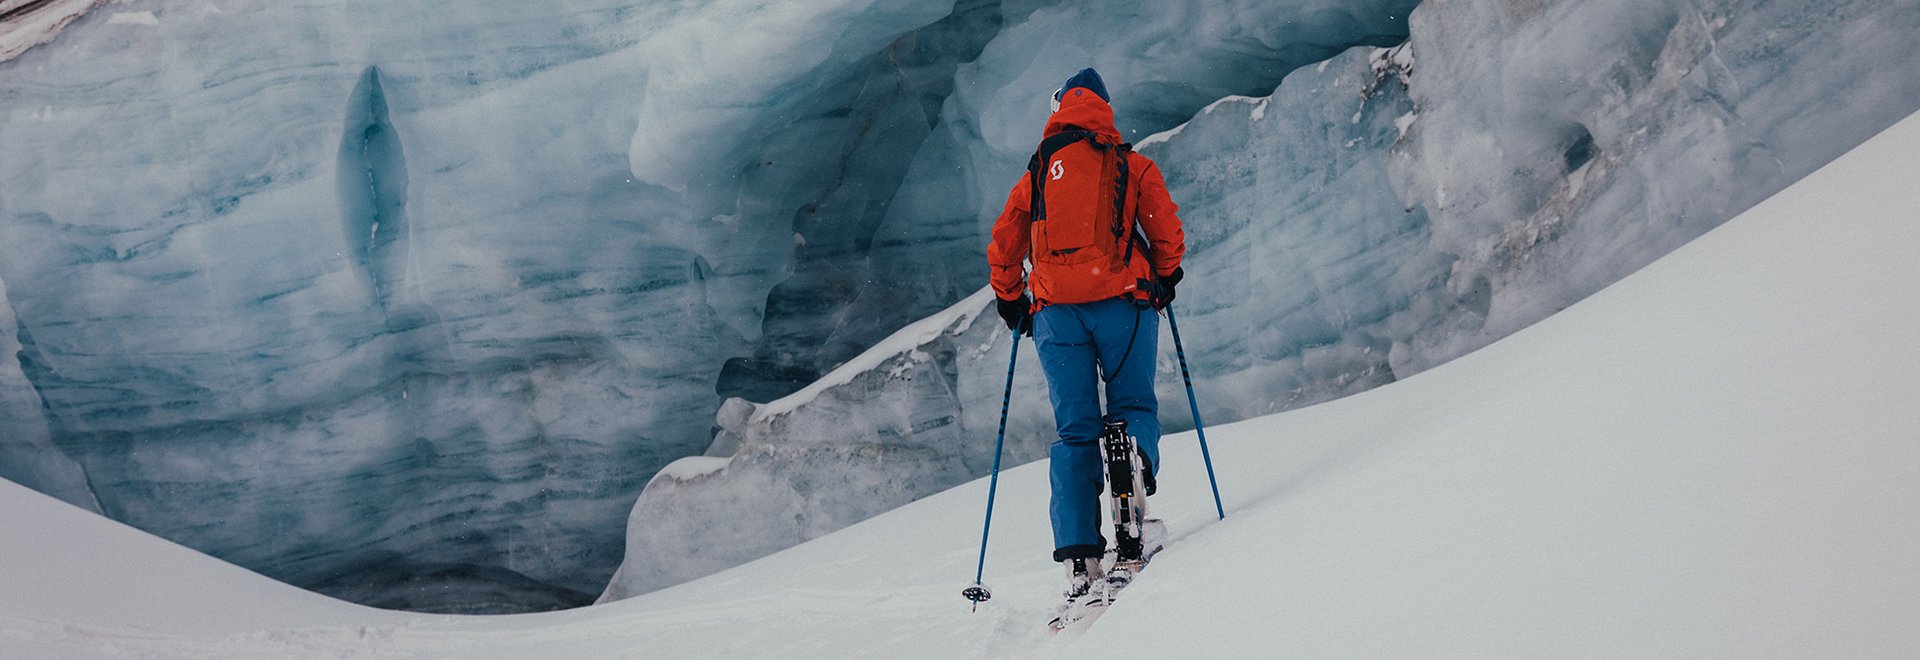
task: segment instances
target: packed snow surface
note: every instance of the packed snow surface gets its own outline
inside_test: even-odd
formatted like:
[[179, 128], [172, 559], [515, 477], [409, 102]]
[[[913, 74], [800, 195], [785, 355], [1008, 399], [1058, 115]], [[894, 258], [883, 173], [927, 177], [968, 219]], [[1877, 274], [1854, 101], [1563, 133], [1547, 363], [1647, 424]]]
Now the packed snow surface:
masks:
[[1907, 336], [1920, 320], [1920, 263], [1909, 256], [1920, 235], [1911, 210], [1920, 206], [1920, 116], [1913, 116], [1730, 222], [1583, 302], [1473, 354], [1385, 387], [1301, 410], [1209, 429], [1229, 518], [1216, 522], [1192, 435], [1170, 436], [1155, 512], [1169, 521], [1173, 544], [1084, 637], [1048, 637], [1043, 626], [1062, 578], [1047, 556], [1044, 463], [1011, 468], [1003, 476], [985, 575], [996, 597], [972, 614], [958, 592], [972, 578], [986, 480], [978, 480], [727, 572], [615, 603], [570, 611], [494, 617], [420, 615], [369, 609], [302, 592], [8, 483], [0, 483], [0, 654], [9, 657], [267, 657], [359, 654], [398, 657], [1110, 657], [1110, 648], [1132, 648], [1142, 657], [1562, 657], [1578, 655], [1692, 657], [1913, 657], [1920, 652], [1920, 576], [1911, 559], [1920, 555], [1920, 439], [1911, 411], [1920, 394], [1920, 356]]

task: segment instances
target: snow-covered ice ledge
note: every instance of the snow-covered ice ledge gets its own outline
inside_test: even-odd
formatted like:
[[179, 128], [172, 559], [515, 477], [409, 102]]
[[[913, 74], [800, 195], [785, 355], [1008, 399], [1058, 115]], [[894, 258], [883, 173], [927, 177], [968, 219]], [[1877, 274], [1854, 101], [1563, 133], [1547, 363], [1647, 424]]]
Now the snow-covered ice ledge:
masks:
[[[923, 362], [931, 357], [920, 348], [943, 336], [962, 334], [971, 329], [974, 320], [982, 314], [993, 295], [989, 287], [983, 289], [938, 313], [910, 324], [859, 356], [843, 364], [818, 380], [795, 393], [757, 407], [750, 421], [763, 424], [772, 418], [792, 412], [809, 403], [828, 390], [848, 384], [863, 374], [874, 371], [885, 364], [905, 358], [914, 362]], [[898, 374], [906, 365], [900, 364], [889, 373]]]
[[[656, 474], [639, 497], [629, 518], [625, 559], [600, 600], [604, 602], [633, 596], [722, 570], [823, 535], [986, 473], [990, 468], [1011, 336], [990, 311], [994, 295], [985, 288], [946, 309], [907, 326], [802, 390], [764, 405], [733, 399], [718, 414], [716, 439], [706, 456], [682, 458]], [[1012, 465], [1039, 457], [1050, 436], [1050, 414], [1045, 405], [1014, 405], [1007, 441], [1007, 458]], [[1044, 382], [1029, 350], [1020, 355], [1015, 400], [1045, 401]]]
[[[106, 0], [0, 0], [0, 62], [6, 62], [34, 47], [50, 42], [67, 26]], [[154, 18], [151, 12], [144, 12], [149, 20]], [[116, 15], [114, 22], [125, 22]]]

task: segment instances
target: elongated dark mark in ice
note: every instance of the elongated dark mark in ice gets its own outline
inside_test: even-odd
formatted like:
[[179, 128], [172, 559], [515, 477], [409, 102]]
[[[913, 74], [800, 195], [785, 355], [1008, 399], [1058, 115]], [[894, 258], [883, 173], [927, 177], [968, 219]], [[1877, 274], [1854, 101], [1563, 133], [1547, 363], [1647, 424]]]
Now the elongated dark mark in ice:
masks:
[[351, 252], [348, 259], [370, 279], [378, 302], [384, 309], [389, 303], [404, 262], [404, 240], [407, 234], [406, 204], [408, 179], [402, 146], [389, 118], [388, 105], [377, 67], [369, 67], [349, 97], [338, 163], [337, 184], [346, 243]]

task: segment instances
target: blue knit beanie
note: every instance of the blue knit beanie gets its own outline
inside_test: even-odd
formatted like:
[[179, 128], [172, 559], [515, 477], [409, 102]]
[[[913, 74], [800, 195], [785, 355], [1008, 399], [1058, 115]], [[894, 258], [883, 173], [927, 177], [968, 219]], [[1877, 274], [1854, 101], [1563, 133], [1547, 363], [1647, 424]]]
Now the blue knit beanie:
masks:
[[1084, 68], [1068, 79], [1054, 95], [1054, 102], [1059, 102], [1066, 91], [1077, 88], [1085, 88], [1096, 94], [1104, 101], [1111, 103], [1111, 99], [1099, 74], [1092, 68]]

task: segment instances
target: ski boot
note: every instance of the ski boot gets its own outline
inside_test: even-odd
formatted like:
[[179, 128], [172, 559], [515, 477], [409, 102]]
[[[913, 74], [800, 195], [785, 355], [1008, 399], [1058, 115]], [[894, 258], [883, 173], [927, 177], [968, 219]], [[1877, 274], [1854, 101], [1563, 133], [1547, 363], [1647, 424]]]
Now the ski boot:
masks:
[[1072, 623], [1087, 617], [1096, 610], [1107, 606], [1111, 600], [1100, 557], [1070, 559], [1062, 562], [1067, 572], [1069, 583], [1068, 589], [1064, 592], [1065, 600], [1049, 625], [1056, 632]]
[[1129, 585], [1134, 578], [1144, 567], [1154, 554], [1164, 547], [1166, 535], [1166, 527], [1160, 519], [1150, 518], [1142, 521], [1141, 552], [1137, 558], [1130, 558], [1121, 554], [1117, 550], [1109, 552], [1109, 562], [1111, 566], [1106, 573], [1106, 578], [1110, 592], [1117, 592]]

